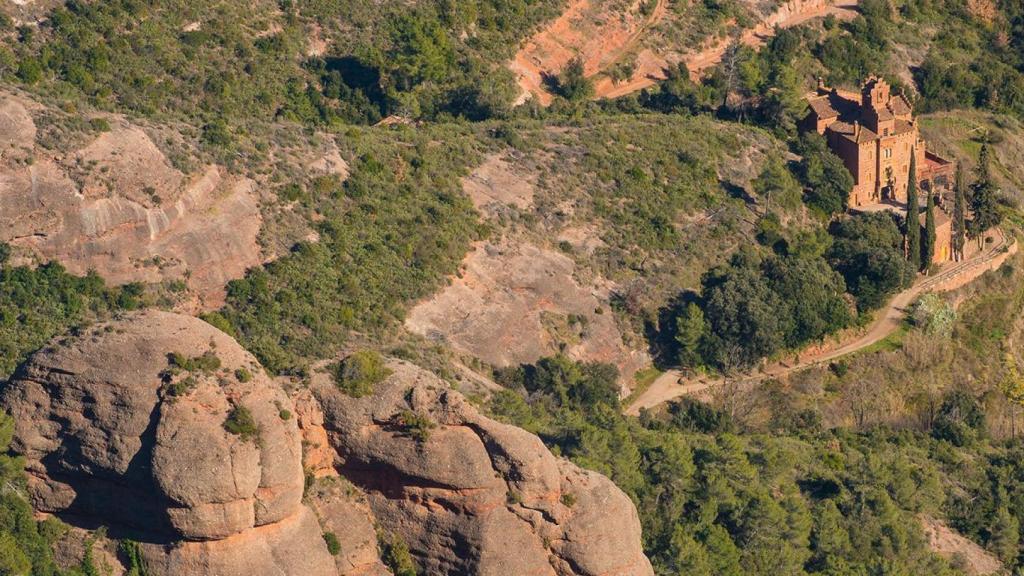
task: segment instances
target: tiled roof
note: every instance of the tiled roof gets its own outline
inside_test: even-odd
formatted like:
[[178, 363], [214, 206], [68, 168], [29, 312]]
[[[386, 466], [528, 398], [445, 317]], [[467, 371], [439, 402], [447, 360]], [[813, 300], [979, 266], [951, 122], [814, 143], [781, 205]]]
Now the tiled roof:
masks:
[[829, 126], [828, 130], [832, 131], [852, 141], [859, 143], [876, 140], [878, 136], [875, 132], [862, 125], [860, 127], [859, 137], [855, 139], [855, 129], [854, 125], [846, 122], [837, 121]]
[[909, 132], [913, 131], [914, 127], [912, 123], [902, 120], [896, 120], [894, 128], [894, 134], [900, 134]]
[[832, 107], [827, 96], [822, 96], [809, 100], [809, 104], [813, 111], [819, 119], [824, 119], [839, 117], [839, 112]]
[[873, 111], [877, 117], [879, 121], [891, 120], [895, 118], [892, 112], [885, 108], [881, 108], [883, 109]]
[[902, 94], [892, 97], [890, 104], [890, 107], [895, 115], [906, 115], [911, 113], [912, 109], [910, 105]]
[[850, 100], [842, 95], [833, 92], [827, 94], [808, 97], [808, 103], [819, 119], [824, 119], [835, 118], [850, 114], [855, 112], [859, 106], [859, 102]]

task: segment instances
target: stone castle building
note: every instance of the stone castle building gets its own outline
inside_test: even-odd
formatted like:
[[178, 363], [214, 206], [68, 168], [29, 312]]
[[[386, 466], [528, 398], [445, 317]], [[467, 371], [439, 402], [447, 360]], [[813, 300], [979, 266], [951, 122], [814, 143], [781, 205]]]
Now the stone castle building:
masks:
[[[954, 168], [953, 164], [928, 150], [927, 144], [920, 134], [910, 103], [902, 94], [892, 94], [890, 85], [880, 78], [871, 77], [862, 86], [860, 93], [826, 87], [820, 79], [817, 90], [807, 96], [810, 111], [804, 123], [804, 129], [816, 131], [825, 137], [831, 150], [841, 159], [853, 176], [854, 184], [847, 201], [852, 210], [889, 209], [905, 212], [910, 174], [911, 157], [915, 156], [919, 194], [934, 194], [938, 205], [944, 203], [941, 191], [949, 188]], [[942, 209], [936, 209], [936, 263], [950, 259], [951, 222]], [[919, 206], [925, 206], [926, 197], [920, 197]], [[920, 214], [922, 226], [925, 214]]]

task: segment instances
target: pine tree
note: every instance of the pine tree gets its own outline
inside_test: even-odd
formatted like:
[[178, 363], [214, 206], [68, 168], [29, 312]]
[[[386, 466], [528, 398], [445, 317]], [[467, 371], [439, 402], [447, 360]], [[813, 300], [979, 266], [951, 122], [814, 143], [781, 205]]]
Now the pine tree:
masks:
[[919, 207], [917, 195], [916, 177], [916, 152], [912, 151], [907, 192], [906, 239], [907, 245], [907, 258], [916, 270], [920, 269], [921, 246], [919, 216]]
[[963, 260], [967, 229], [966, 218], [966, 184], [962, 164], [957, 162], [955, 181], [955, 187], [954, 210], [952, 228], [952, 247], [954, 259], [958, 261]]
[[934, 260], [936, 244], [935, 211], [934, 198], [930, 191], [927, 196], [925, 232], [922, 241], [921, 267], [922, 271], [928, 270]]
[[992, 525], [989, 529], [991, 535], [988, 543], [990, 550], [996, 554], [1004, 563], [1010, 564], [1017, 558], [1019, 541], [1019, 520], [1013, 516], [1005, 505], [997, 507], [995, 518]]
[[695, 367], [701, 363], [700, 345], [705, 329], [705, 321], [703, 312], [696, 304], [691, 301], [677, 318], [677, 329], [676, 340], [679, 345], [679, 361], [682, 366], [689, 367]]
[[995, 195], [996, 191], [995, 186], [991, 179], [989, 151], [987, 144], [984, 144], [980, 152], [979, 163], [976, 173], [977, 179], [972, 187], [971, 208], [973, 213], [973, 217], [969, 225], [969, 231], [972, 237], [977, 238], [981, 247], [983, 240], [984, 233], [1000, 223], [1001, 217], [997, 207]]

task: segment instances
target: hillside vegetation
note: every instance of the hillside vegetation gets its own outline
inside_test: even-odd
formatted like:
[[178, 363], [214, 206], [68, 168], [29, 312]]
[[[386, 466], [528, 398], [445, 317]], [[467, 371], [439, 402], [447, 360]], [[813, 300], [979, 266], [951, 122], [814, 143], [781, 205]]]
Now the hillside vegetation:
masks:
[[[381, 354], [418, 362], [455, 386], [485, 391], [473, 398], [495, 416], [539, 435], [552, 452], [608, 476], [629, 495], [639, 512], [645, 552], [659, 575], [956, 575], [973, 573], [963, 558], [942, 556], [930, 546], [921, 522], [944, 525], [981, 547], [1010, 573], [1024, 569], [1024, 448], [1019, 431], [1024, 389], [1022, 258], [949, 295], [927, 295], [911, 306], [905, 326], [880, 346], [776, 381], [747, 382], [741, 374], [769, 359], [788, 358], [845, 330], [857, 330], [918, 276], [904, 249], [905, 221], [887, 213], [846, 215], [851, 176], [819, 137], [798, 134], [804, 95], [820, 75], [833, 85], [853, 88], [868, 74], [882, 74], [914, 101], [928, 145], [963, 164], [968, 193], [986, 198], [984, 222], [1020, 237], [1024, 134], [1024, 10], [1016, 0], [862, 0], [859, 16], [843, 23], [831, 18], [780, 31], [761, 49], [732, 46], [721, 63], [695, 82], [684, 67], [673, 67], [655, 88], [611, 101], [595, 102], [579, 61], [551, 81], [558, 94], [551, 107], [512, 106], [519, 92], [506, 64], [524, 40], [566, 7], [555, 0], [267, 1], [72, 0], [32, 8], [44, 18], [22, 22], [13, 3], [0, 4], [0, 84], [7, 93], [31, 96], [42, 155], [0, 142], [12, 171], [33, 176], [56, 156], [65, 167], [90, 168], [73, 150], [110, 130], [110, 122], [133, 122], [189, 178], [208, 163], [256, 183], [266, 259], [226, 286], [226, 298], [201, 318], [232, 336], [299, 395], [318, 377], [343, 409], [373, 398], [373, 381], [388, 378]], [[494, 367], [455, 347], [449, 334], [412, 334], [403, 323], [411, 309], [463, 280], [471, 255], [527, 245], [557, 264], [568, 293], [585, 295], [588, 310], [562, 315], [548, 299], [533, 303], [555, 351], [578, 345], [600, 315], [626, 353], [695, 375], [722, 377], [726, 384], [632, 418], [622, 414], [620, 373], [609, 364], [561, 354]], [[0, 377], [7, 380], [26, 356], [56, 336], [137, 308], [181, 308], [171, 284], [107, 286], [102, 269], [79, 277], [4, 246], [0, 265]], [[5, 454], [0, 462], [0, 574], [99, 574], [92, 560], [58, 570], [51, 547], [67, 530], [57, 520], [36, 521], [26, 498], [22, 460]], [[777, 2], [669, 2], [672, 13], [645, 41], [675, 51], [732, 27], [749, 27], [755, 13]], [[416, 440], [415, 459], [437, 423], [409, 410], [379, 427], [389, 437]], [[380, 533], [381, 545], [403, 575], [418, 573], [405, 545]], [[514, 279], [476, 288], [488, 303], [533, 289]], [[479, 185], [530, 191], [518, 198], [472, 196], [472, 179]], [[252, 440], [255, 425], [233, 408], [229, 433]], [[494, 317], [471, 314], [468, 301], [452, 321], [468, 327]], [[531, 335], [509, 333], [479, 345], [500, 348]], [[293, 425], [292, 411], [276, 406], [270, 416]], [[9, 423], [0, 419], [0, 447], [10, 442]], [[249, 371], [220, 375], [249, 381]], [[125, 190], [103, 190], [114, 202]]]

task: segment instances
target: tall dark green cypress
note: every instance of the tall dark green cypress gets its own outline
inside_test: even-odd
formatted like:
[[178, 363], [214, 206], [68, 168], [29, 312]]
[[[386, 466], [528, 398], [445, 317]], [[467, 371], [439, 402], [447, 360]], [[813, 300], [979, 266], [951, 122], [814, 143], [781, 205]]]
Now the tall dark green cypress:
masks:
[[927, 271], [931, 265], [934, 259], [936, 244], [935, 210], [934, 197], [930, 192], [927, 195], [925, 232], [922, 238], [921, 271]]
[[921, 269], [921, 245], [919, 215], [919, 207], [917, 195], [916, 152], [912, 149], [907, 192], [907, 208], [905, 232], [907, 245], [907, 259], [913, 265], [915, 270]]
[[995, 198], [996, 192], [995, 186], [991, 179], [990, 168], [990, 159], [988, 145], [984, 144], [981, 149], [978, 168], [976, 173], [977, 179], [972, 187], [971, 206], [973, 216], [969, 226], [969, 231], [973, 237], [977, 238], [981, 246], [984, 233], [1000, 223], [1001, 218]]
[[967, 224], [966, 223], [966, 183], [962, 164], [958, 161], [956, 170], [954, 194], [954, 207], [952, 227], [952, 248], [954, 260], [959, 261], [964, 260], [964, 250], [966, 243]]

